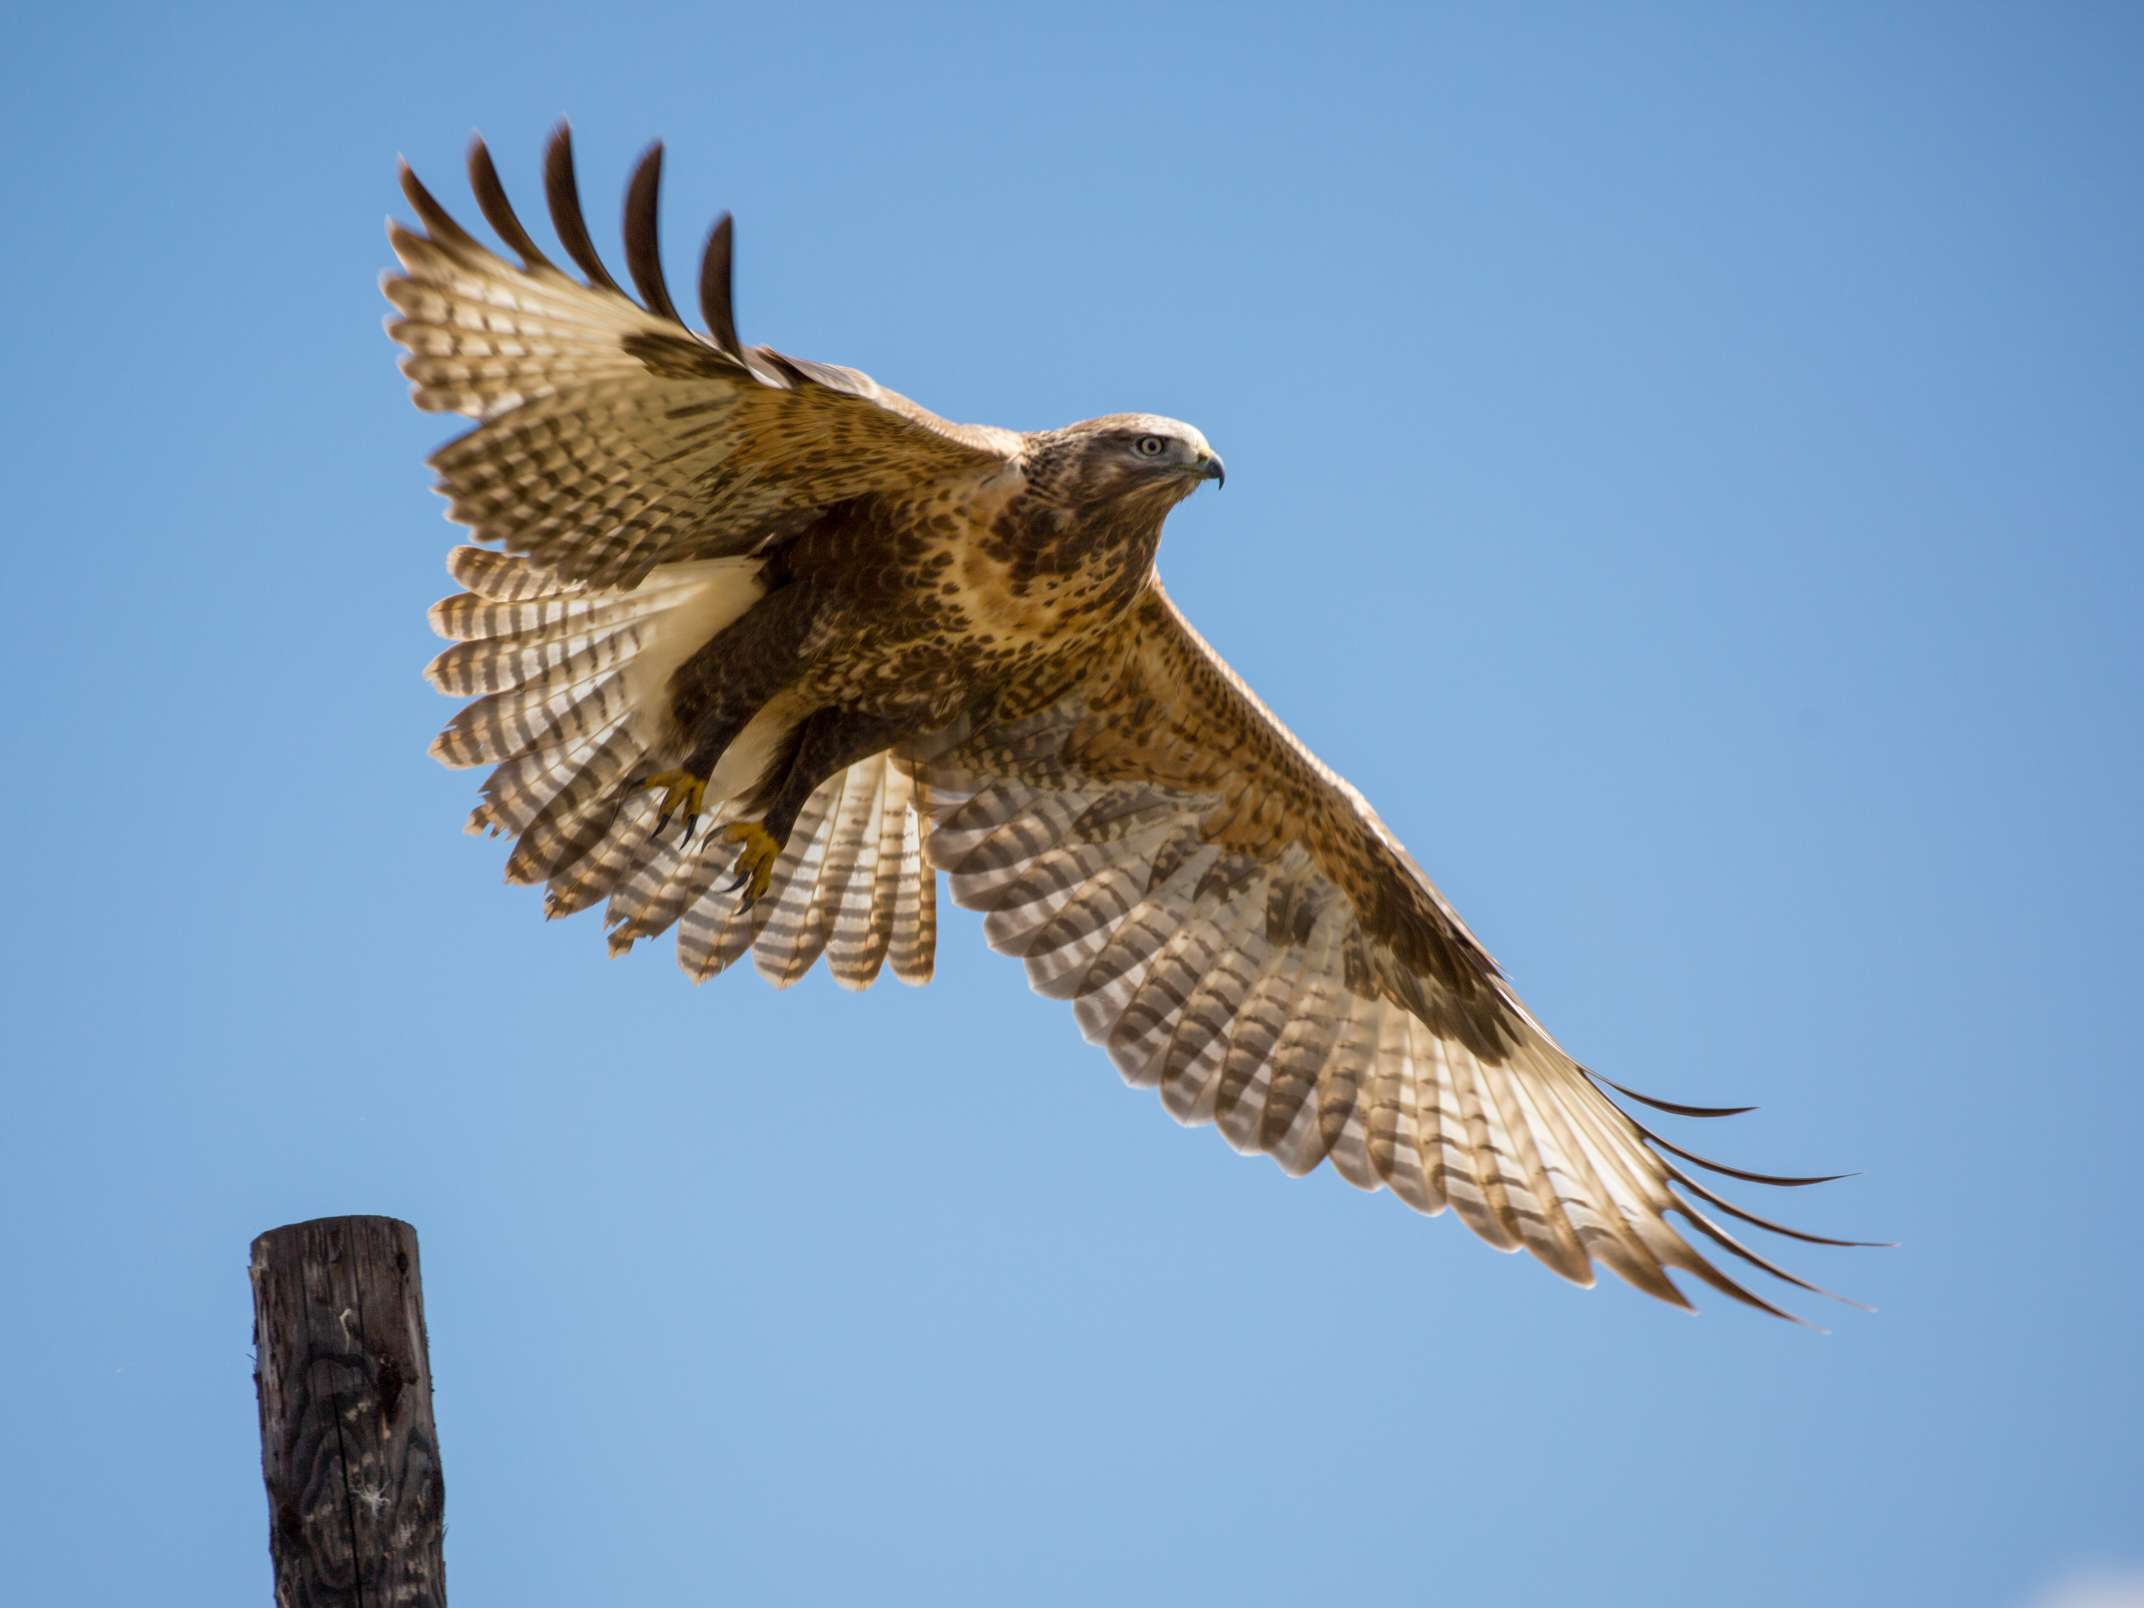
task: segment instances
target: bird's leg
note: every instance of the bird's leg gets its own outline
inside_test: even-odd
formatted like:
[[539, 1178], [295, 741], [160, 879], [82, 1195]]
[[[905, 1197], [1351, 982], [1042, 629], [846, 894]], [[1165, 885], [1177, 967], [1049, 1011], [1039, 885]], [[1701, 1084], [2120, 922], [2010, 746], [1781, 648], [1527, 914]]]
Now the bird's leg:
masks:
[[654, 833], [659, 836], [675, 813], [682, 818], [681, 846], [690, 842], [705, 804], [708, 783], [722, 756], [763, 705], [764, 699], [751, 699], [749, 687], [744, 696], [737, 696], [733, 686], [719, 708], [702, 711], [699, 724], [692, 732], [690, 750], [682, 765], [634, 778], [628, 785], [635, 790], [661, 788], [664, 794]]
[[674, 672], [669, 687], [672, 720], [683, 734], [686, 752], [681, 764], [630, 778], [631, 790], [662, 789], [663, 796], [655, 832], [661, 833], [674, 815], [682, 818], [683, 842], [689, 842], [705, 805], [708, 782], [726, 750], [772, 697], [797, 676], [804, 644], [816, 614], [815, 599], [799, 585], [779, 587], [712, 637]]
[[684, 768], [673, 768], [635, 778], [630, 785], [636, 789], [661, 789], [663, 793], [657, 821], [651, 836], [658, 837], [667, 827], [674, 813], [682, 817], [682, 843], [690, 841], [704, 804], [707, 782], [706, 776]]
[[805, 804], [823, 781], [853, 764], [887, 748], [910, 731], [913, 720], [828, 707], [804, 718], [791, 738], [787, 762], [771, 785], [758, 820], [734, 822], [722, 829], [724, 835], [743, 845], [738, 861], [744, 908], [766, 893], [774, 867]]

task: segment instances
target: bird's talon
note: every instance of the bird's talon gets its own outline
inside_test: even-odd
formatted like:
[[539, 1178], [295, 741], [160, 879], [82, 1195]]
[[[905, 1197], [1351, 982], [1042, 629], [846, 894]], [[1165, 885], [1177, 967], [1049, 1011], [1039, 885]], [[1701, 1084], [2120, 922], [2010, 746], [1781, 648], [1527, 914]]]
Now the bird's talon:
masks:
[[736, 821], [720, 828], [720, 836], [742, 845], [738, 859], [739, 875], [729, 891], [744, 890], [740, 908], [748, 909], [766, 893], [782, 846], [760, 821]]
[[653, 835], [659, 837], [674, 816], [682, 815], [683, 824], [681, 846], [689, 845], [705, 802], [707, 779], [682, 770], [668, 770], [638, 779], [633, 785], [640, 789], [662, 788], [663, 795]]

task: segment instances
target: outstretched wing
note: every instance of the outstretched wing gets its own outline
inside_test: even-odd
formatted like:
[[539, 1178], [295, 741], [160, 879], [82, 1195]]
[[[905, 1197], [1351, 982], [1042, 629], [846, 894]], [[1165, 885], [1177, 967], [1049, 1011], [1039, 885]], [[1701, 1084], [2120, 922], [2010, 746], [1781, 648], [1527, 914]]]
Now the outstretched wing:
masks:
[[510, 206], [483, 142], [471, 145], [470, 183], [489, 223], [522, 261], [514, 267], [464, 231], [404, 166], [402, 186], [426, 233], [389, 223], [389, 239], [405, 271], [382, 282], [399, 315], [388, 322], [418, 407], [467, 414], [483, 422], [432, 457], [454, 520], [567, 580], [629, 588], [656, 565], [753, 553], [805, 527], [828, 505], [1001, 463], [1019, 446], [1012, 431], [951, 424], [857, 371], [741, 345], [730, 290], [732, 220], [720, 218], [705, 245], [699, 290], [709, 332], [692, 332], [675, 311], [660, 268], [656, 219], [662, 147], [650, 146], [630, 181], [623, 224], [627, 263], [641, 302], [622, 291], [597, 254], [580, 210], [569, 133], [561, 124], [546, 153], [546, 193], [558, 237], [587, 282], [565, 273], [541, 251]]
[[[1774, 1185], [1817, 1183], [1716, 1167], [1654, 1135], [1613, 1102], [1534, 1020], [1463, 923], [1360, 796], [1298, 743], [1154, 588], [1079, 683], [1041, 713], [981, 726], [919, 766], [935, 815], [928, 847], [960, 903], [982, 911], [992, 946], [1023, 958], [1038, 991], [1072, 1001], [1086, 1036], [1105, 1045], [1127, 1082], [1155, 1088], [1179, 1122], [1215, 1124], [1237, 1150], [1266, 1153], [1297, 1175], [1327, 1160], [1353, 1185], [1391, 1191], [1426, 1214], [1450, 1208], [1497, 1248], [1525, 1248], [1567, 1279], [1590, 1285], [1596, 1261], [1662, 1300], [1689, 1305], [1666, 1273], [1676, 1268], [1768, 1312], [1790, 1316], [1725, 1275], [1666, 1219], [1674, 1212], [1714, 1246], [1804, 1289], [1818, 1289], [1736, 1241], [1703, 1206], [1815, 1243], [1845, 1244], [1766, 1222], [1721, 1199], [1679, 1161]], [[1648, 1102], [1688, 1116], [1729, 1113]]]

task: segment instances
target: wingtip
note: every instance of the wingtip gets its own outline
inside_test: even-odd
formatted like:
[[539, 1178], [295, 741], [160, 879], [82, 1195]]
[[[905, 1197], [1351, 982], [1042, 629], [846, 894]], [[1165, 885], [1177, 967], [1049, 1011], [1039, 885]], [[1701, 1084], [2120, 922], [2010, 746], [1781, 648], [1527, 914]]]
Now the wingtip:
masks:
[[436, 203], [406, 157], [398, 157], [397, 177], [398, 185], [413, 207], [418, 208], [421, 217], [426, 209]]
[[628, 271], [646, 309], [658, 316], [683, 325], [671, 299], [661, 265], [659, 243], [659, 196], [662, 171], [663, 145], [659, 138], [647, 146], [632, 169], [624, 204], [623, 235]]
[[702, 251], [699, 291], [702, 313], [716, 346], [736, 362], [746, 362], [736, 323], [733, 284], [734, 261], [734, 215], [725, 209], [711, 227]]
[[[1800, 1276], [1751, 1249], [1685, 1199], [1674, 1208], [1683, 1219], [1716, 1246], [1745, 1263], [1797, 1289], [1850, 1306], [1860, 1307], [1862, 1303]], [[1700, 1255], [1696, 1258], [1710, 1270], [1699, 1274], [1728, 1293], [1776, 1315], [1808, 1323], [1798, 1315], [1758, 1297]]]
[[1691, 1104], [1648, 1095], [1605, 1076], [1590, 1068], [1581, 1067], [1586, 1077], [1627, 1097], [1667, 1113], [1698, 1119], [1715, 1119], [1751, 1113], [1760, 1109], [1756, 1104], [1722, 1107]]
[[589, 234], [581, 205], [569, 122], [561, 118], [546, 148], [544, 163], [544, 186], [553, 226], [570, 259], [579, 267], [591, 287], [623, 294], [598, 253]]

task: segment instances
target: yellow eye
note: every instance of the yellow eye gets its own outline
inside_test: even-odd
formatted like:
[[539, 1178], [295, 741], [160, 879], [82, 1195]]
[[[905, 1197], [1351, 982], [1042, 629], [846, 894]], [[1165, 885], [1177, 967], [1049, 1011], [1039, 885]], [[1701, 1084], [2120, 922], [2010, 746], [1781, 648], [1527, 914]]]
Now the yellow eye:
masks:
[[1163, 438], [1155, 435], [1147, 435], [1139, 438], [1135, 444], [1135, 451], [1142, 457], [1153, 458], [1161, 456], [1167, 447]]

